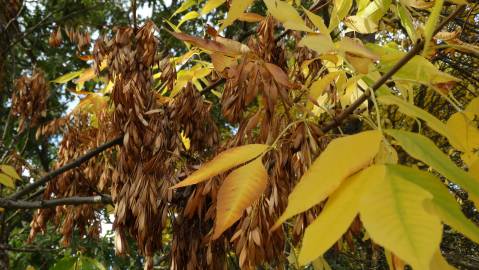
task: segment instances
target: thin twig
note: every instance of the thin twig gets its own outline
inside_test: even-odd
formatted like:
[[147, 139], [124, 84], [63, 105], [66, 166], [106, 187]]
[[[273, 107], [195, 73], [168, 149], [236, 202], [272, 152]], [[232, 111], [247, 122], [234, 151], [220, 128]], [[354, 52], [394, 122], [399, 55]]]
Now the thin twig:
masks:
[[110, 195], [102, 194], [103, 195], [91, 196], [84, 196], [86, 197], [75, 196], [55, 199], [34, 201], [17, 200], [2, 198], [0, 198], [0, 207], [7, 209], [29, 209], [50, 208], [62, 205], [69, 205], [92, 204], [112, 204], [112, 199]]
[[114, 146], [122, 143], [123, 139], [123, 135], [118, 137], [104, 144], [103, 144], [96, 148], [91, 150], [82, 156], [55, 170], [50, 172], [36, 181], [26, 186], [22, 189], [9, 197], [9, 199], [16, 200], [29, 193], [36, 189], [38, 187], [50, 181], [55, 177], [67, 171], [75, 168], [79, 166], [87, 161], [93, 157], [110, 148]]
[[[362, 103], [368, 99], [372, 92], [376, 91], [400, 69], [422, 50], [425, 44], [424, 40], [421, 40], [398, 62], [386, 73], [367, 90], [354, 102], [348, 107], [344, 110], [332, 120], [328, 122], [322, 127], [322, 131], [326, 133], [333, 128], [340, 125], [343, 120], [349, 115], [355, 111]], [[454, 12], [439, 24], [433, 33], [432, 37], [438, 32], [448, 23], [455, 17], [464, 11], [466, 5], [462, 5], [457, 8]]]

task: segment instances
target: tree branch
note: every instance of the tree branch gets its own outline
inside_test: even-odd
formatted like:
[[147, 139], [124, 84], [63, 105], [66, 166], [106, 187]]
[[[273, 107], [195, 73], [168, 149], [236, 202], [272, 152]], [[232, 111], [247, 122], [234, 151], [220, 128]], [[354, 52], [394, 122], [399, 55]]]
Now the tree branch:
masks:
[[[355, 111], [362, 103], [368, 99], [372, 92], [376, 91], [378, 89], [409, 61], [421, 51], [425, 44], [424, 40], [420, 40], [419, 42], [415, 44], [411, 50], [385, 74], [368, 89], [354, 102], [348, 107], [339, 114], [332, 120], [328, 122], [322, 127], [322, 131], [326, 133], [333, 128], [340, 125], [343, 120], [349, 115]], [[455, 17], [464, 11], [466, 5], [461, 5], [450, 15], [438, 25], [433, 34], [433, 36], [438, 32], [448, 23]]]
[[87, 161], [93, 157], [110, 148], [114, 146], [122, 143], [123, 139], [123, 135], [122, 135], [88, 152], [82, 156], [55, 170], [50, 172], [42, 177], [38, 180], [26, 186], [8, 198], [12, 200], [16, 200], [29, 193], [36, 189], [38, 187], [50, 181], [55, 177], [67, 171], [75, 168], [79, 166]]
[[26, 253], [33, 252], [31, 253], [40, 252], [50, 252], [59, 251], [63, 249], [61, 248], [56, 249], [52, 248], [48, 248], [32, 247], [26, 247], [20, 248], [12, 247], [8, 245], [2, 245], [4, 244], [0, 245], [0, 250], [4, 250], [16, 252], [28, 252]]
[[55, 199], [34, 201], [16, 200], [5, 198], [0, 198], [0, 207], [7, 209], [29, 209], [50, 208], [55, 207], [61, 205], [69, 205], [92, 204], [112, 204], [112, 199], [110, 195], [101, 194], [101, 195], [84, 197], [76, 196]]

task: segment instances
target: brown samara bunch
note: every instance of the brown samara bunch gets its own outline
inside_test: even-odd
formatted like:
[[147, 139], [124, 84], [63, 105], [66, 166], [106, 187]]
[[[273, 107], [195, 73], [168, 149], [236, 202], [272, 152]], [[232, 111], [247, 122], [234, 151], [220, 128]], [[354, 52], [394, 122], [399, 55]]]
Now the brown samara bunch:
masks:
[[12, 97], [12, 114], [19, 118], [19, 124], [18, 128], [19, 132], [23, 131], [27, 125], [30, 127], [34, 127], [38, 125], [41, 118], [46, 116], [48, 94], [49, 95], [48, 85], [43, 72], [39, 70], [35, 70], [31, 77], [27, 76], [22, 76], [15, 81], [15, 90]]
[[140, 251], [146, 258], [145, 269], [152, 269], [154, 252], [160, 249], [162, 244], [161, 233], [166, 223], [168, 216], [168, 203], [172, 198], [173, 192], [168, 189], [172, 184], [177, 159], [182, 148], [178, 125], [170, 118], [170, 109], [167, 104], [163, 104], [157, 101], [152, 85], [152, 65], [157, 62], [157, 41], [154, 35], [155, 26], [152, 22], [148, 22], [138, 30], [131, 28], [119, 28], [112, 38], [100, 40], [96, 43], [94, 51], [96, 62], [99, 66], [102, 61], [107, 60], [110, 79], [115, 82], [111, 95], [114, 107], [113, 122], [119, 134], [124, 134], [124, 141], [118, 153], [118, 163], [112, 177], [112, 196], [115, 206], [115, 244], [117, 253], [124, 254], [127, 248], [126, 232], [136, 239]]

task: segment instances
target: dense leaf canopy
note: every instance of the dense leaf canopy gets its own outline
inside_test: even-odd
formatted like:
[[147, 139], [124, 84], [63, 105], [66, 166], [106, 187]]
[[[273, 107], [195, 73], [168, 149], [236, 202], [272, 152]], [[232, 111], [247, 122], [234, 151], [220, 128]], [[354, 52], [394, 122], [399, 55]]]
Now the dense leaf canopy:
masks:
[[405, 269], [479, 269], [479, 89], [479, 3], [463, 0], [319, 0], [315, 1], [249, 0], [214, 0], [50, 1], [0, 0], [0, 269]]

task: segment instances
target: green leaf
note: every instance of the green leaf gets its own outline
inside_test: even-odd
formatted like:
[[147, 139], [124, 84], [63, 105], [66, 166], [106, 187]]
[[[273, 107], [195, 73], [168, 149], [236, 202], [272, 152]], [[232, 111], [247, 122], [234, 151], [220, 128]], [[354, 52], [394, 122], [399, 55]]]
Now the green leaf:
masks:
[[79, 260], [78, 261], [78, 265], [79, 265], [78, 269], [85, 270], [105, 270], [105, 268], [100, 262], [95, 259], [88, 257], [84, 256], [80, 256]]
[[5, 174], [1, 173], [0, 174], [0, 184], [4, 184], [3, 185], [13, 189], [14, 188], [15, 188], [14, 180], [9, 176]]
[[231, 148], [218, 154], [214, 159], [210, 161], [205, 164], [198, 170], [179, 183], [171, 188], [176, 188], [196, 184], [209, 179], [214, 176], [224, 172], [234, 167], [249, 161], [255, 158], [264, 152], [269, 146], [264, 144], [250, 144], [237, 147]]
[[423, 53], [425, 53], [428, 51], [430, 42], [433, 36], [433, 33], [438, 23], [440, 14], [441, 11], [444, 3], [444, 0], [435, 0], [434, 3], [433, 9], [430, 15], [429, 16], [424, 29], [425, 41], [424, 49]]
[[426, 122], [428, 126], [434, 130], [448, 139], [452, 146], [456, 146], [464, 144], [459, 140], [457, 136], [447, 128], [446, 124], [441, 121], [431, 114], [418, 107], [413, 104], [409, 103], [398, 97], [391, 95], [383, 95], [376, 98], [380, 103], [388, 105], [395, 105], [399, 107], [399, 111], [411, 117], [418, 118]]
[[392, 252], [410, 265], [415, 269], [429, 269], [429, 264], [440, 243], [442, 234], [442, 227], [439, 218], [425, 209], [425, 203], [430, 202], [433, 197], [429, 192], [395, 174], [383, 165], [375, 165], [370, 168], [376, 170], [375, 177], [370, 179], [369, 187], [364, 189], [360, 203], [360, 218], [372, 240]]
[[390, 174], [399, 177], [417, 185], [431, 193], [433, 197], [432, 201], [434, 205], [436, 213], [443, 222], [451, 226], [452, 228], [461, 233], [473, 241], [479, 244], [479, 227], [466, 217], [461, 210], [459, 205], [453, 196], [439, 178], [428, 172], [401, 165], [385, 165]]
[[71, 72], [63, 75], [59, 77], [52, 81], [52, 82], [62, 84], [66, 83], [77, 77], [78, 77], [83, 74], [84, 70], [82, 68], [82, 70]]
[[406, 7], [405, 8], [401, 2], [397, 6], [397, 11], [402, 25], [406, 30], [406, 31], [414, 44], [418, 39], [415, 28], [412, 21], [412, 17], [409, 11], [408, 11]]
[[459, 185], [467, 191], [476, 205], [476, 207], [479, 206], [479, 181], [469, 174], [457, 166], [428, 138], [419, 134], [398, 130], [389, 129], [384, 132], [393, 137], [409, 155], [419, 160], [420, 160], [434, 169], [451, 181]]
[[[333, 140], [315, 161], [302, 177], [289, 196], [286, 210], [273, 226], [273, 230], [278, 227], [289, 218], [308, 209], [324, 200], [339, 187], [343, 180], [365, 167], [369, 165], [374, 157], [378, 152], [382, 136], [381, 132], [374, 130], [372, 131], [367, 131]], [[355, 153], [353, 156], [349, 153]]]
[[77, 257], [65, 257], [56, 262], [54, 266], [49, 269], [50, 270], [75, 270], [75, 265], [77, 262]]
[[16, 170], [12, 166], [3, 164], [0, 166], [1, 171], [6, 174], [12, 178], [17, 180], [21, 180], [21, 178], [18, 174]]
[[[441, 71], [432, 63], [422, 56], [416, 55], [392, 76], [394, 80], [403, 80], [409, 82], [414, 82], [423, 84], [437, 88], [439, 85], [458, 81], [458, 79], [447, 73]], [[380, 67], [383, 72], [389, 71], [406, 53], [393, 48], [381, 46], [373, 44], [368, 44], [368, 48], [376, 54], [380, 56]]]
[[359, 211], [359, 200], [362, 193], [362, 189], [366, 181], [375, 175], [370, 174], [371, 170], [366, 169], [353, 175], [344, 181], [341, 185], [329, 198], [325, 206], [318, 217], [306, 228], [301, 249], [298, 260], [301, 265], [304, 265], [324, 254], [347, 230]]

